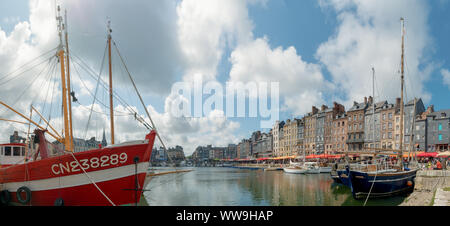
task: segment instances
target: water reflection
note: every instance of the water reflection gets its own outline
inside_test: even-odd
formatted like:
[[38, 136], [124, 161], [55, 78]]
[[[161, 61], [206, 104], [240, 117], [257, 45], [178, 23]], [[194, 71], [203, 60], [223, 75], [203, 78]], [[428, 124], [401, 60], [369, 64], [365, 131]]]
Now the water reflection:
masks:
[[[151, 191], [143, 192], [150, 206], [264, 206], [340, 206], [344, 205], [357, 206], [363, 205], [364, 200], [360, 201], [354, 200], [348, 187], [333, 182], [328, 174], [320, 174], [304, 175], [288, 174], [278, 171], [247, 170], [228, 168], [194, 168], [194, 171], [187, 173], [166, 175], [153, 178], [147, 188]], [[401, 203], [404, 198], [400, 197], [395, 198], [371, 200], [366, 205], [397, 205]]]

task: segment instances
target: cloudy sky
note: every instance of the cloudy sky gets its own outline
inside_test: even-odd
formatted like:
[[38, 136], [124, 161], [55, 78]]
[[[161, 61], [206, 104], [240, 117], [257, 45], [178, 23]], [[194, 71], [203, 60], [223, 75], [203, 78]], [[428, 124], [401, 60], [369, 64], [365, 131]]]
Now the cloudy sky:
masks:
[[[106, 90], [100, 85], [87, 133], [86, 126], [97, 82], [95, 78], [101, 70], [106, 41], [107, 21], [111, 20], [112, 35], [134, 78], [155, 123], [168, 146], [182, 145], [188, 155], [199, 145], [236, 143], [260, 128], [261, 117], [225, 117], [224, 108], [205, 113], [200, 117], [174, 117], [169, 113], [177, 96], [171, 93], [172, 84], [182, 81], [189, 82], [199, 77], [204, 82], [215, 81], [224, 86], [228, 82], [279, 82], [280, 119], [300, 117], [311, 110], [311, 106], [332, 105], [334, 100], [350, 108], [352, 103], [372, 94], [372, 66], [376, 70], [375, 99], [392, 101], [399, 95], [401, 39], [400, 16], [405, 18], [406, 95], [408, 99], [421, 96], [426, 106], [433, 104], [437, 110], [450, 108], [450, 64], [449, 60], [450, 44], [449, 1], [391, 0], [304, 0], [154, 0], [142, 1], [96, 0], [57, 1], [68, 11], [68, 27], [70, 45], [74, 62], [71, 69], [73, 86], [80, 103], [73, 103], [75, 136], [80, 137], [100, 136], [104, 128], [109, 137], [108, 109], [102, 103], [108, 103]], [[56, 59], [51, 57], [58, 42], [55, 17], [55, 1], [21, 0], [5, 0], [0, 2], [0, 99], [27, 114], [31, 103], [50, 117], [57, 128], [61, 128], [59, 99]], [[125, 105], [116, 100], [116, 139], [123, 141], [143, 138], [146, 130], [129, 115]], [[116, 53], [113, 57], [114, 83], [118, 93], [132, 108], [148, 120], [132, 89]], [[13, 130], [26, 131], [26, 127], [2, 121], [0, 142], [6, 142]], [[47, 60], [23, 73], [15, 71], [26, 63], [47, 52]], [[19, 119], [4, 108], [0, 108], [0, 118]], [[90, 76], [82, 63], [94, 71]], [[106, 80], [106, 69], [102, 69], [102, 79]]]

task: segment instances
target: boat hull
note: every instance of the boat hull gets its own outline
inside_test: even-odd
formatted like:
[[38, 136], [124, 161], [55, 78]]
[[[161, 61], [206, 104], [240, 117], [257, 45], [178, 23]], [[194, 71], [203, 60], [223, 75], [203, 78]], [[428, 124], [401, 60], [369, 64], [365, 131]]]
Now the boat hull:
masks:
[[308, 171], [306, 169], [294, 168], [283, 168], [283, 170], [285, 173], [296, 174], [304, 174]]
[[314, 174], [327, 173], [331, 173], [332, 169], [331, 167], [318, 167], [320, 168], [316, 168], [308, 169], [306, 173], [309, 174]]
[[370, 192], [369, 198], [376, 198], [387, 197], [410, 193], [414, 190], [414, 180], [416, 176], [417, 170], [413, 170], [409, 171], [395, 172], [390, 172], [380, 173], [376, 175], [374, 171], [370, 173], [357, 171], [350, 171], [349, 180], [350, 178], [350, 186], [354, 199], [360, 199], [367, 198]]
[[346, 186], [350, 186], [350, 180], [348, 176], [348, 174], [346, 170], [337, 170], [336, 172], [339, 178], [340, 182], [341, 183]]
[[[147, 182], [147, 171], [156, 133], [153, 131], [146, 136], [146, 141], [137, 144], [121, 145], [94, 150], [64, 155], [12, 166], [0, 169], [0, 190], [9, 192], [11, 197], [10, 204], [17, 205], [47, 206], [54, 205], [56, 200], [63, 200], [64, 205], [73, 206], [96, 206], [117, 205], [129, 205], [140, 201], [142, 190]], [[26, 186], [30, 190], [31, 199], [27, 203], [19, 202], [16, 194], [19, 188]]]
[[338, 175], [336, 170], [332, 171], [330, 173], [331, 178], [333, 179], [334, 183], [342, 183], [339, 177], [339, 175]]

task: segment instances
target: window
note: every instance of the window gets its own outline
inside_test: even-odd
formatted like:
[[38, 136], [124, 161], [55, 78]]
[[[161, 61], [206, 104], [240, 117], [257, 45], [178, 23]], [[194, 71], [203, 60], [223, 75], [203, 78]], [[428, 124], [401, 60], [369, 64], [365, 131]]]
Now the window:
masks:
[[388, 116], [389, 119], [392, 119], [392, 113], [389, 113]]
[[4, 155], [7, 156], [11, 156], [11, 147], [4, 147]]
[[439, 123], [438, 128], [439, 131], [443, 130], [442, 129], [442, 125], [443, 124]]
[[442, 141], [442, 134], [439, 134], [438, 136], [438, 140], [441, 141]]

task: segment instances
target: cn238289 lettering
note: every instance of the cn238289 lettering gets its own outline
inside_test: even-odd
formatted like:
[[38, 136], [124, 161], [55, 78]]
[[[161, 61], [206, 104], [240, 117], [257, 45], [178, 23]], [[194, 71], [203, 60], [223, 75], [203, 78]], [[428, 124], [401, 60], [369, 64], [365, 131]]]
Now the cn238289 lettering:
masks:
[[119, 153], [121, 154], [103, 155], [99, 157], [94, 157], [86, 159], [79, 159], [79, 163], [75, 160], [70, 162], [60, 163], [53, 164], [51, 167], [52, 173], [56, 175], [60, 175], [72, 173], [81, 171], [82, 169], [86, 170], [107, 167], [113, 165], [122, 164], [127, 161], [128, 157], [126, 153]]

